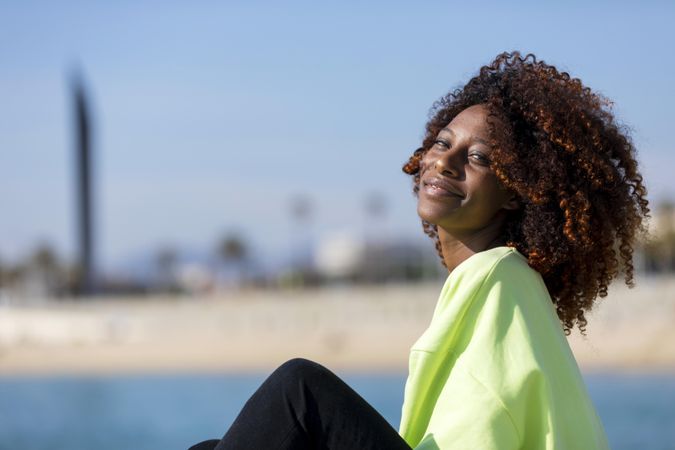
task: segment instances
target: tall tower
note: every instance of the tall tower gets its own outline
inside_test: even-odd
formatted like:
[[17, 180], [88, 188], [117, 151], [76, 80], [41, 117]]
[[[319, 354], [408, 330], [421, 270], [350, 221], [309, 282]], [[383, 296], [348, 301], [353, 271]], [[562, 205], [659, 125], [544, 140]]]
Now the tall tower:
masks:
[[90, 295], [96, 292], [94, 265], [94, 241], [92, 197], [92, 159], [91, 136], [91, 123], [86, 90], [80, 72], [75, 72], [71, 82], [71, 88], [74, 101], [74, 112], [76, 188], [76, 212], [78, 254], [77, 269], [78, 275], [76, 289], [77, 295]]

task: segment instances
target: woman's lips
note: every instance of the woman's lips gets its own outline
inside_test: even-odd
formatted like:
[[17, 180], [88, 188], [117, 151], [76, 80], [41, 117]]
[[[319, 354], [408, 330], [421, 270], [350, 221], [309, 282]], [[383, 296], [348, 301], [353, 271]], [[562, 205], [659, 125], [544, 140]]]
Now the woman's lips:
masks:
[[430, 179], [423, 182], [423, 189], [425, 193], [432, 196], [445, 197], [458, 197], [463, 198], [463, 196], [455, 192], [448, 185], [448, 183], [441, 180], [434, 179]]

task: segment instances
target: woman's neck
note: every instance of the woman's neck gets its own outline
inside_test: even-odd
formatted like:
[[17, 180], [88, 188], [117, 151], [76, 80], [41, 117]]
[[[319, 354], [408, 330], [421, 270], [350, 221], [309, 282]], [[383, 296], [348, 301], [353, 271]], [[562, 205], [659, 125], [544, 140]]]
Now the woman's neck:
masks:
[[497, 233], [493, 230], [482, 230], [469, 236], [461, 236], [454, 235], [438, 226], [438, 235], [440, 240], [444, 263], [451, 273], [457, 266], [470, 257], [475, 254], [496, 247], [505, 245], [504, 237], [501, 233]]

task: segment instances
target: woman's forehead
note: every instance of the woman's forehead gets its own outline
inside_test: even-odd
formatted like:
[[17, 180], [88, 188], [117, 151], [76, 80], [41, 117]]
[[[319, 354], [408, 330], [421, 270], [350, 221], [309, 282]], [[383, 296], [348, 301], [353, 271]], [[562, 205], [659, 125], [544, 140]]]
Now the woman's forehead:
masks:
[[487, 121], [489, 113], [488, 109], [483, 104], [474, 105], [461, 111], [458, 115], [454, 117], [452, 121], [444, 127], [441, 131], [446, 132], [459, 137], [469, 137], [473, 136], [479, 139], [484, 139], [488, 137], [489, 131]]

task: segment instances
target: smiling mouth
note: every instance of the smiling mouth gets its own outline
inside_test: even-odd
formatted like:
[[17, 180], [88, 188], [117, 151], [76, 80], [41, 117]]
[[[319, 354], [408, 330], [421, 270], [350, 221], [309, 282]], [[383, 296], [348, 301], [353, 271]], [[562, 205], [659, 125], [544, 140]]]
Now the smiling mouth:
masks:
[[463, 198], [463, 196], [445, 187], [444, 183], [433, 180], [423, 181], [423, 190], [428, 194], [433, 196], [450, 197], [456, 197]]

